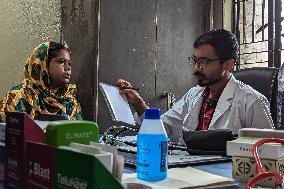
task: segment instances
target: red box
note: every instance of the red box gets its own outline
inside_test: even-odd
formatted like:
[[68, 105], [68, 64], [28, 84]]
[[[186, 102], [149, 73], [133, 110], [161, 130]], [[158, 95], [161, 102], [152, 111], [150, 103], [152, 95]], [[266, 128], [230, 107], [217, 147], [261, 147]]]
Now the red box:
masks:
[[6, 115], [5, 143], [5, 162], [4, 183], [5, 187], [10, 188], [21, 189], [25, 189], [25, 183], [24, 179], [25, 179], [26, 145], [26, 141], [32, 141], [42, 143], [44, 143], [45, 139], [45, 134], [43, 130], [25, 113], [19, 112], [7, 112]]
[[54, 189], [55, 187], [55, 148], [51, 146], [45, 144], [32, 142], [27, 142], [26, 147], [27, 145], [26, 152], [26, 165], [25, 163], [26, 169], [25, 183], [26, 188], [31, 189], [46, 188], [50, 189]]

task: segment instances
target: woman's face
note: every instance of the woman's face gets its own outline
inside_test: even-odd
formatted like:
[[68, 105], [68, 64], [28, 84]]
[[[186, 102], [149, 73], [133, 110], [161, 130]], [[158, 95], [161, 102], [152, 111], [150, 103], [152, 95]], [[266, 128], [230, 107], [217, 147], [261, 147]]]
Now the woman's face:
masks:
[[58, 88], [62, 87], [70, 81], [71, 73], [71, 64], [70, 55], [68, 51], [64, 49], [61, 49], [59, 52], [58, 56], [52, 58], [49, 63], [48, 69], [51, 82], [51, 88]]

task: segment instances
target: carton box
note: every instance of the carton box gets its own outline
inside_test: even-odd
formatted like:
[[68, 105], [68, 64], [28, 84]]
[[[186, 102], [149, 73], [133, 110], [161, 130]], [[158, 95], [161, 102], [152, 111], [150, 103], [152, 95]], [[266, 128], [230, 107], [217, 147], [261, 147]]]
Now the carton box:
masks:
[[67, 146], [72, 142], [74, 142], [84, 144], [89, 144], [91, 140], [92, 141], [96, 141], [97, 143], [99, 136], [99, 130], [97, 125], [95, 122], [87, 121], [55, 121], [49, 123], [46, 129], [46, 144], [48, 144], [56, 147], [61, 146]]
[[76, 188], [85, 189], [107, 189], [107, 188], [124, 189], [120, 183], [102, 163], [94, 155], [73, 151], [71, 147], [62, 146], [58, 148], [44, 144], [32, 142], [27, 142], [27, 160], [25, 165], [27, 170], [26, 179], [26, 188], [31, 189], [45, 188], [52, 189], [78, 189]]
[[[227, 156], [231, 156], [252, 157], [252, 149], [254, 144], [258, 141], [262, 139], [263, 138], [245, 137], [241, 137], [237, 139], [230, 141], [227, 142]], [[259, 157], [265, 159], [272, 159], [277, 160], [283, 158], [284, 158], [284, 145], [283, 145], [279, 143], [268, 143], [261, 145], [258, 150]]]
[[43, 143], [45, 139], [45, 134], [43, 130], [25, 113], [21, 112], [7, 112], [6, 115], [5, 141], [5, 165], [4, 184], [6, 188], [25, 189], [25, 180], [24, 182], [26, 171], [25, 172], [26, 151], [26, 141], [31, 141]]
[[72, 189], [76, 188], [85, 189], [106, 189], [108, 188], [123, 189], [123, 188], [119, 181], [114, 177], [112, 175], [98, 159], [93, 155], [83, 153], [69, 150], [65, 149], [57, 148], [56, 151], [56, 189]]
[[26, 160], [27, 160], [25, 165], [27, 172], [25, 176], [25, 185], [27, 189], [36, 189], [43, 188], [54, 189], [55, 187], [55, 148], [51, 146], [46, 145], [46, 144], [31, 142], [27, 142], [27, 147], [26, 151], [27, 153]]
[[[256, 166], [255, 161], [253, 158], [247, 157], [241, 157], [236, 156], [232, 157], [233, 168], [232, 173], [234, 179], [241, 182], [246, 183], [252, 178], [256, 175]], [[283, 159], [275, 160], [265, 159], [261, 159], [262, 164], [265, 170], [269, 171], [273, 171], [280, 172], [283, 176], [284, 170], [284, 157]], [[273, 188], [275, 187], [275, 179], [273, 178], [269, 178], [258, 183], [259, 186]]]
[[0, 143], [0, 181], [2, 181], [3, 183], [4, 179], [4, 169], [5, 153], [5, 143], [1, 142]]

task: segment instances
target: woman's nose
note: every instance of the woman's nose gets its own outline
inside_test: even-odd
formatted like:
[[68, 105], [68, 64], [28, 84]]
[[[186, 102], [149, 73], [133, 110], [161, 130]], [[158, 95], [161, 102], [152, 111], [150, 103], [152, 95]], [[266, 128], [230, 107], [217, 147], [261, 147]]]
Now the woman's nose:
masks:
[[71, 70], [71, 66], [70, 63], [65, 63], [64, 66], [65, 70]]

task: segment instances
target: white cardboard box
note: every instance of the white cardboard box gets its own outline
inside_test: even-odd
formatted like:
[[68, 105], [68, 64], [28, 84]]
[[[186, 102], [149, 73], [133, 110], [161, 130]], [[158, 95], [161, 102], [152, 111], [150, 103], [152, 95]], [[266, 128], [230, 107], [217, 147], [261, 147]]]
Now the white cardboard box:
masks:
[[[250, 157], [252, 157], [252, 149], [254, 144], [262, 138], [242, 137], [235, 140], [227, 142], [227, 155], [230, 156]], [[268, 143], [261, 145], [259, 148], [259, 154], [260, 158], [277, 160], [283, 158], [284, 156], [284, 145], [277, 143]]]

